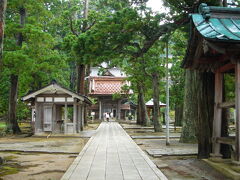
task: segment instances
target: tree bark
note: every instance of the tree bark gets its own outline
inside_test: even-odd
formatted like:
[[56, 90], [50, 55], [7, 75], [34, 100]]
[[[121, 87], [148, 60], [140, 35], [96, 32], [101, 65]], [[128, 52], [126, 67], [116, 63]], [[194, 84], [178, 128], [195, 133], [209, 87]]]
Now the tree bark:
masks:
[[184, 101], [183, 124], [183, 129], [181, 137], [181, 142], [194, 142], [197, 136], [198, 144], [198, 158], [208, 158], [210, 154], [212, 145], [211, 140], [212, 133], [213, 119], [214, 109], [213, 111], [214, 103], [214, 74], [205, 72], [204, 73], [191, 70], [186, 70], [185, 93]]
[[2, 71], [3, 63], [3, 59], [2, 61], [3, 55], [3, 46], [4, 34], [5, 18], [5, 13], [7, 4], [7, 0], [0, 0], [0, 72]]
[[203, 73], [195, 72], [195, 78], [196, 76], [195, 82], [196, 86], [197, 98], [198, 105], [197, 124], [196, 122], [197, 128], [198, 148], [198, 158], [202, 159], [203, 158], [208, 158], [210, 155], [212, 145], [211, 141], [213, 125], [214, 107], [214, 74], [212, 73], [206, 73], [208, 72]]
[[85, 65], [83, 64], [79, 64], [81, 65], [77, 65], [77, 78], [78, 76], [77, 81], [77, 93], [79, 93], [83, 95], [85, 94], [84, 90], [84, 86], [85, 70]]
[[139, 91], [138, 95], [138, 99], [137, 112], [137, 123], [138, 125], [142, 125], [142, 118], [141, 113], [142, 115], [141, 106], [140, 93]]
[[17, 99], [18, 89], [18, 76], [16, 75], [11, 75], [10, 80], [11, 84], [9, 100], [9, 110], [8, 117], [7, 128], [7, 132], [12, 132], [13, 134], [17, 134], [21, 132], [20, 128], [19, 128], [16, 116]]
[[[85, 64], [81, 64], [81, 63], [77, 65], [77, 74], [78, 78], [77, 83], [77, 92], [83, 95], [86, 95], [84, 94], [88, 92], [85, 91], [85, 77], [86, 69]], [[89, 4], [89, 0], [85, 0], [84, 5], [84, 19], [87, 19], [88, 17]], [[84, 107], [84, 125], [87, 125], [87, 108], [85, 104]], [[86, 32], [87, 28], [87, 24], [85, 21], [82, 28], [82, 32]]]
[[175, 121], [174, 126], [182, 126], [183, 112], [183, 104], [177, 104], [179, 105], [175, 105]]
[[150, 121], [148, 116], [146, 107], [144, 98], [144, 94], [143, 87], [140, 85], [139, 84], [140, 90], [140, 100], [141, 104], [140, 102], [141, 108], [142, 124], [144, 126], [148, 126], [150, 125]]
[[228, 0], [219, 0], [219, 6], [227, 7], [228, 6], [227, 1]]
[[227, 7], [228, 6], [227, 1], [228, 0], [223, 0], [223, 4], [222, 2], [223, 7]]
[[196, 134], [196, 126], [195, 124], [197, 116], [197, 111], [196, 92], [194, 88], [194, 71], [190, 70], [186, 70], [185, 77], [185, 88], [184, 97], [183, 123], [182, 131], [181, 135], [180, 142], [187, 143], [195, 142], [197, 141]]
[[[11, 73], [10, 80], [11, 83], [9, 100], [8, 125], [8, 130], [10, 130], [11, 129], [14, 134], [20, 133], [21, 131], [18, 125], [18, 123], [16, 117], [17, 98], [18, 94], [18, 75], [12, 74]], [[26, 9], [24, 7], [20, 7], [19, 9], [20, 19], [20, 24], [21, 28], [23, 28], [25, 24], [26, 13]], [[21, 47], [24, 39], [23, 34], [20, 32], [17, 37], [17, 42], [16, 44], [20, 47]]]
[[73, 62], [70, 62], [70, 70], [71, 68], [70, 72], [71, 70], [70, 79], [70, 89], [75, 92], [76, 92], [76, 82], [77, 78], [76, 75], [77, 77], [76, 70], [76, 64], [73, 60]]
[[159, 108], [160, 110], [159, 101], [159, 73], [157, 72], [153, 73], [152, 73], [153, 89], [153, 102], [154, 104], [153, 111], [154, 109], [153, 114], [153, 118], [154, 128], [155, 132], [159, 132], [162, 131], [162, 126], [160, 120], [160, 115]]
[[[86, 70], [85, 77], [87, 77], [85, 80], [85, 84], [83, 85], [85, 85], [84, 89], [85, 89], [84, 91], [86, 96], [88, 96], [89, 92], [89, 86], [90, 82], [88, 77], [90, 76], [90, 67], [91, 67], [89, 63], [86, 67]], [[88, 123], [88, 113], [89, 109], [88, 111], [88, 106], [85, 106], [84, 117], [84, 124], [87, 125]]]

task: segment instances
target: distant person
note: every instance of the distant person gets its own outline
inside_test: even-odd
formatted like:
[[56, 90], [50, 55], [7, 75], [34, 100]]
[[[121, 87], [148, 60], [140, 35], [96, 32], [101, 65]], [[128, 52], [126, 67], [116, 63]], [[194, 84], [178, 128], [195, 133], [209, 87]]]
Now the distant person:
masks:
[[104, 121], [106, 120], [106, 112], [103, 113]]
[[106, 119], [109, 123], [110, 114], [109, 116], [109, 113], [106, 113]]

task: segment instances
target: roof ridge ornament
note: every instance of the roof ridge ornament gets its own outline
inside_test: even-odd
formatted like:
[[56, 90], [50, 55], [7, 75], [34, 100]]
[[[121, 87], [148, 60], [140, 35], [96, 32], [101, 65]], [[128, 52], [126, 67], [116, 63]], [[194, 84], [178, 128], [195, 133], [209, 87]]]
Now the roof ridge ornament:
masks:
[[200, 14], [201, 13], [203, 16], [203, 18], [207, 20], [211, 17], [210, 8], [206, 3], [201, 3], [199, 6], [198, 10]]

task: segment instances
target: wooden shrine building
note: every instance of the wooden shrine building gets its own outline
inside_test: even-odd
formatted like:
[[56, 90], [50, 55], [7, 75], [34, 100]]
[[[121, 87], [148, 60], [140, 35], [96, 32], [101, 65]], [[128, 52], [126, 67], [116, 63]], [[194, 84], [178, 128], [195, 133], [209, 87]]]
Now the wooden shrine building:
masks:
[[[112, 117], [114, 119], [118, 120], [123, 119], [127, 119], [128, 114], [135, 114], [135, 112], [136, 106], [135, 106], [131, 103], [127, 103], [127, 99], [123, 96], [133, 92], [129, 91], [123, 91], [122, 87], [125, 86], [129, 86], [130, 84], [131, 83], [126, 80], [127, 77], [125, 73], [121, 71], [121, 69], [116, 67], [110, 68], [101, 69], [98, 67], [92, 67], [89, 79], [90, 79], [89, 90], [89, 96], [93, 98], [97, 99], [97, 103], [91, 106], [90, 109], [92, 115], [93, 113], [94, 119], [99, 119], [103, 120], [106, 113], [109, 113]], [[114, 94], [116, 94], [120, 95], [120, 97], [114, 99]]]
[[[153, 99], [151, 99], [147, 102], [146, 102], [145, 106], [146, 105], [148, 115], [151, 120], [153, 115], [154, 109], [154, 104]], [[166, 104], [163, 103], [159, 101], [159, 110], [160, 112], [160, 108], [165, 107], [166, 107]]]
[[54, 81], [52, 83], [34, 92], [32, 92], [21, 98], [23, 101], [27, 102], [31, 105], [32, 109], [32, 122], [34, 126], [34, 130], [35, 134], [48, 133], [58, 133], [73, 134], [77, 133], [81, 130], [84, 125], [84, 111], [83, 104], [91, 105], [91, 101], [85, 96], [78, 94], [67, 89], [61, 86]]
[[[233, 147], [235, 160], [240, 162], [240, 8], [215, 7], [204, 4], [200, 4], [198, 11], [199, 12], [191, 15], [191, 33], [186, 56], [183, 62], [183, 66], [184, 68], [197, 70], [203, 72], [214, 72], [215, 76], [215, 97], [214, 110], [213, 129], [212, 140], [213, 146], [211, 155], [214, 157], [221, 157], [220, 150], [220, 144], [228, 144]], [[236, 133], [235, 137], [221, 137], [222, 108], [235, 107], [236, 113]], [[223, 75], [227, 73], [234, 75], [235, 73], [235, 102], [223, 102]]]

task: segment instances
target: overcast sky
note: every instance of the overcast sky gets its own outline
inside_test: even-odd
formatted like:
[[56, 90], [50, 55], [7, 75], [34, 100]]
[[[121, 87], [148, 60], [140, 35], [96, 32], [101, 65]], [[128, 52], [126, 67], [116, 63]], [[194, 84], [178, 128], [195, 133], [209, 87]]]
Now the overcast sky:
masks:
[[150, 0], [147, 2], [147, 6], [152, 8], [152, 10], [156, 12], [156, 11], [160, 12], [158, 11], [166, 11], [166, 10], [163, 6], [162, 0]]

